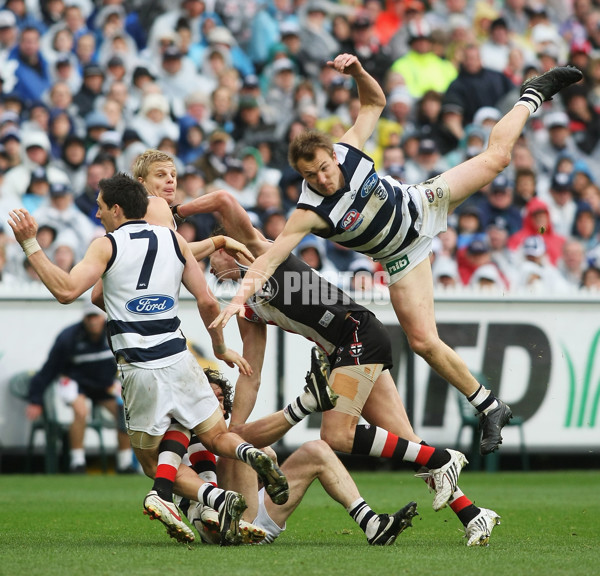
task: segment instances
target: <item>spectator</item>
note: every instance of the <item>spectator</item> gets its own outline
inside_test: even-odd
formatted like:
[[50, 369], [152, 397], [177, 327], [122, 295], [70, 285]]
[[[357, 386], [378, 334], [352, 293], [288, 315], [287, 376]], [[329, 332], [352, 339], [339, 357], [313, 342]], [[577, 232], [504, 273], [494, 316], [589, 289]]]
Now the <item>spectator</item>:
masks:
[[561, 154], [567, 154], [574, 159], [580, 158], [583, 155], [578, 151], [577, 146], [569, 130], [570, 123], [568, 115], [561, 111], [549, 112], [544, 118], [543, 122], [545, 130], [538, 130], [533, 134], [532, 141], [532, 149], [538, 168], [547, 174], [552, 174], [557, 157]]
[[389, 48], [380, 42], [375, 29], [373, 16], [366, 11], [359, 11], [350, 22], [350, 28], [351, 32], [348, 52], [353, 54], [360, 55], [361, 61], [365, 70], [381, 84], [383, 84], [387, 72], [394, 61]]
[[331, 283], [337, 286], [340, 284], [339, 272], [333, 264], [327, 257], [326, 246], [327, 241], [314, 235], [310, 234], [302, 239], [294, 252], [297, 256]]
[[30, 213], [34, 214], [38, 208], [48, 203], [50, 187], [45, 168], [38, 166], [33, 170], [29, 184], [25, 193], [22, 197], [22, 204]]
[[285, 213], [281, 209], [275, 208], [265, 210], [260, 221], [262, 231], [265, 237], [269, 240], [275, 240], [279, 235], [283, 229], [287, 220]]
[[36, 27], [26, 27], [21, 29], [18, 45], [11, 50], [8, 59], [16, 61], [14, 91], [28, 104], [40, 98], [51, 86], [51, 76], [48, 63], [42, 54], [40, 48], [40, 30]]
[[548, 200], [548, 207], [552, 224], [555, 232], [563, 237], [567, 237], [572, 233], [575, 216], [577, 209], [577, 205], [573, 197], [571, 186], [571, 178], [569, 174], [562, 172], [557, 172], [552, 179], [550, 190], [550, 196]]
[[110, 176], [107, 172], [105, 167], [101, 159], [97, 158], [86, 167], [86, 181], [84, 187], [79, 190], [75, 198], [75, 204], [84, 215], [96, 226], [101, 226], [101, 222], [96, 218], [97, 208], [97, 198], [99, 191], [99, 183], [101, 179]]
[[83, 75], [82, 84], [80, 89], [73, 98], [73, 102], [77, 107], [79, 115], [83, 117], [94, 110], [97, 99], [103, 94], [104, 72], [100, 66], [96, 64], [91, 63], [83, 66]]
[[582, 289], [594, 291], [600, 291], [600, 268], [594, 265], [590, 265], [583, 273], [582, 277], [581, 286]]
[[456, 225], [457, 233], [457, 240], [456, 244], [458, 250], [468, 245], [475, 235], [483, 233], [483, 228], [481, 220], [481, 212], [475, 203], [469, 203], [461, 207], [460, 211], [457, 214], [457, 221]]
[[10, 52], [18, 45], [18, 31], [15, 14], [8, 10], [0, 10], [0, 63], [4, 66], [5, 61], [8, 59]]
[[[240, 99], [237, 113], [233, 120], [234, 124], [234, 128], [232, 134], [233, 139], [241, 146], [254, 146], [258, 141], [272, 137], [276, 128], [263, 113], [257, 100], [251, 96], [245, 96]], [[289, 118], [293, 112], [290, 109], [286, 114], [279, 119], [279, 122], [285, 123], [284, 118]], [[284, 108], [280, 110], [284, 113]]]
[[[494, 265], [491, 258], [490, 247], [486, 235], [483, 233], [473, 235], [468, 245], [458, 250], [456, 259], [460, 278], [463, 285], [470, 285], [471, 278], [478, 269], [485, 265], [493, 265], [498, 270], [495, 264]], [[503, 281], [506, 287], [507, 282]]]
[[433, 52], [433, 47], [431, 39], [431, 29], [428, 23], [423, 19], [411, 21], [408, 25], [409, 43], [409, 52], [395, 61], [389, 69], [393, 72], [400, 73], [403, 77], [409, 93], [415, 98], [420, 98], [428, 90], [434, 90], [442, 93], [446, 91], [457, 75], [457, 71], [451, 63], [441, 58]]
[[523, 262], [518, 266], [517, 271], [519, 282], [518, 286], [525, 289], [529, 292], [548, 294], [554, 294], [563, 293], [568, 290], [568, 284], [555, 265], [550, 262], [546, 255], [546, 245], [544, 239], [541, 235], [527, 236], [523, 241], [521, 249], [523, 257]]
[[531, 199], [536, 196], [537, 178], [535, 171], [529, 168], [524, 167], [515, 171], [515, 175], [513, 197], [513, 205], [521, 211]]
[[131, 473], [135, 471], [132, 466], [133, 455], [126, 430], [122, 404], [117, 401], [120, 387], [116, 378], [117, 366], [107, 341], [106, 332], [106, 315], [98, 308], [87, 302], [84, 308], [84, 315], [81, 321], [62, 330], [58, 335], [41, 370], [33, 376], [30, 386], [29, 403], [26, 409], [27, 419], [32, 420], [41, 417], [43, 410], [43, 393], [54, 381], [58, 381], [58, 395], [64, 403], [72, 407], [74, 418], [69, 430], [70, 450], [70, 472], [77, 474], [86, 473], [84, 438], [88, 413], [87, 399], [108, 409], [116, 420], [118, 431], [118, 449], [116, 467], [118, 473]]
[[404, 166], [405, 170], [405, 179], [409, 182], [424, 182], [435, 175], [440, 174], [449, 168], [449, 166], [442, 155], [435, 141], [430, 138], [421, 138], [419, 144], [417, 154], [415, 158], [407, 159]]
[[548, 207], [546, 203], [535, 197], [526, 204], [522, 229], [509, 237], [508, 245], [511, 250], [518, 250], [527, 237], [543, 234], [546, 254], [550, 262], [554, 265], [556, 265], [561, 255], [565, 238], [555, 232], [551, 221]]
[[248, 180], [244, 171], [243, 162], [237, 158], [229, 157], [224, 161], [225, 169], [223, 176], [214, 181], [214, 188], [220, 189], [224, 189], [231, 193], [244, 208], [249, 209], [256, 205], [256, 193], [249, 185]]
[[179, 127], [170, 119], [170, 107], [167, 99], [162, 93], [147, 93], [142, 100], [140, 110], [135, 116], [131, 123], [131, 127], [137, 131], [142, 137], [145, 144], [150, 148], [156, 148], [161, 139], [166, 136], [176, 141], [179, 139]]
[[68, 182], [68, 176], [50, 160], [50, 143], [47, 135], [40, 131], [28, 131], [23, 134], [21, 145], [24, 152], [22, 162], [9, 170], [5, 175], [2, 187], [2, 197], [13, 202], [13, 207], [20, 205], [21, 197], [25, 192], [30, 181], [33, 170], [40, 166], [46, 169], [48, 179], [51, 184], [60, 182], [64, 183]]
[[434, 285], [434, 287], [441, 287], [446, 289], [450, 288], [454, 288], [460, 285], [461, 283], [458, 272], [458, 267], [456, 262], [454, 259], [444, 256], [437, 257], [433, 264], [432, 270]]
[[36, 217], [40, 225], [47, 225], [61, 232], [69, 230], [77, 237], [77, 247], [76, 260], [79, 261], [83, 256], [90, 242], [101, 233], [101, 229], [93, 224], [87, 216], [82, 213], [74, 203], [73, 193], [69, 183], [51, 183], [49, 201], [48, 205], [39, 208]]
[[504, 220], [510, 236], [511, 235], [521, 229], [522, 221], [520, 210], [513, 203], [513, 189], [507, 177], [502, 173], [492, 181], [486, 194], [478, 206], [481, 217], [481, 223], [484, 228], [500, 217]]
[[301, 51], [301, 57], [305, 64], [305, 68], [309, 76], [314, 79], [318, 78], [319, 72], [319, 66], [322, 61], [331, 59], [339, 50], [338, 42], [329, 30], [329, 6], [322, 0], [309, 0], [306, 4], [306, 10], [303, 18], [301, 18], [300, 40], [302, 48]]
[[231, 156], [230, 149], [232, 146], [231, 136], [225, 131], [221, 129], [216, 129], [209, 135], [208, 142], [208, 148], [205, 154], [198, 159], [194, 164], [197, 167], [204, 173], [207, 184], [211, 184], [225, 173], [225, 160]]
[[599, 243], [597, 234], [598, 230], [598, 224], [593, 210], [590, 204], [580, 201], [577, 205], [577, 209], [575, 214], [571, 236], [583, 244], [585, 252], [588, 252], [596, 247]]
[[478, 45], [470, 44], [465, 48], [458, 74], [445, 91], [444, 103], [451, 103], [461, 107], [463, 114], [463, 125], [466, 126], [472, 122], [477, 111], [483, 107], [495, 107], [503, 97], [514, 87], [512, 83], [505, 75], [500, 72], [483, 67]]
[[79, 135], [72, 134], [66, 137], [62, 147], [61, 156], [56, 162], [56, 166], [64, 172], [71, 183], [76, 196], [82, 192], [86, 182], [86, 152], [84, 140]]
[[567, 238], [563, 246], [562, 255], [557, 266], [562, 276], [571, 287], [575, 288], [581, 286], [583, 279], [583, 275], [587, 265], [586, 256], [586, 250], [584, 244], [579, 240], [575, 238]]
[[485, 264], [477, 268], [472, 275], [469, 281], [469, 285], [477, 288], [481, 290], [486, 290], [501, 291], [507, 288], [497, 267], [492, 263]]

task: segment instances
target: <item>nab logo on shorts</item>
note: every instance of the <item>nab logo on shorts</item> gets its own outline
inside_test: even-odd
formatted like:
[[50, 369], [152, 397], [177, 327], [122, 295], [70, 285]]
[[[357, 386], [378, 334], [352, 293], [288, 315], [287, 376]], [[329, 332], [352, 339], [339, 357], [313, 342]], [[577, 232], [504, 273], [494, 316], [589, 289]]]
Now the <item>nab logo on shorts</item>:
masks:
[[341, 228], [345, 231], [352, 231], [356, 229], [362, 223], [363, 217], [356, 209], [352, 209], [347, 212], [342, 219], [341, 224]]
[[170, 310], [175, 306], [175, 301], [172, 297], [165, 295], [146, 295], [129, 300], [126, 304], [126, 309], [134, 314], [149, 315], [159, 314]]
[[378, 180], [378, 176], [374, 172], [365, 182], [361, 190], [361, 197], [365, 198], [371, 193], [376, 186]]

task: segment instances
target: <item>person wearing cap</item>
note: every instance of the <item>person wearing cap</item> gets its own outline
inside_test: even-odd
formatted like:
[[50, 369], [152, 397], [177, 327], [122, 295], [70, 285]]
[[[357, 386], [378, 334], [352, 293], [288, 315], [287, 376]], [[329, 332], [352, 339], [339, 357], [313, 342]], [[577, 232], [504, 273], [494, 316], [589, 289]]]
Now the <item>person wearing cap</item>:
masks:
[[348, 52], [356, 54], [361, 54], [361, 61], [364, 67], [380, 84], [384, 83], [389, 69], [394, 61], [389, 47], [381, 42], [375, 26], [377, 16], [372, 14], [366, 6], [365, 9], [357, 12], [351, 20], [350, 25], [351, 32], [349, 40], [349, 47]]
[[212, 184], [211, 189], [222, 189], [227, 191], [233, 195], [244, 208], [251, 209], [256, 203], [256, 196], [257, 192], [250, 186], [244, 168], [242, 160], [232, 156], [225, 159], [225, 171], [221, 177], [216, 179]]
[[489, 248], [491, 260], [497, 267], [510, 289], [516, 284], [515, 271], [518, 260], [518, 254], [514, 251], [510, 250], [508, 246], [508, 240], [509, 236], [507, 223], [502, 216], [498, 216], [487, 224], [485, 231]]
[[73, 96], [73, 103], [77, 106], [79, 115], [84, 117], [95, 109], [96, 100], [102, 95], [105, 75], [103, 70], [98, 64], [88, 64], [83, 67], [82, 76], [82, 84], [80, 90]]
[[480, 54], [483, 67], [503, 73], [508, 64], [510, 52], [513, 44], [506, 19], [501, 16], [491, 22], [489, 32], [489, 37], [480, 45]]
[[[261, 108], [258, 100], [252, 96], [243, 96], [239, 98], [237, 112], [233, 118], [234, 126], [231, 136], [238, 146], [251, 146], [263, 139], [268, 139], [274, 136], [276, 129], [275, 123], [268, 118]], [[293, 111], [289, 110], [287, 118], [291, 117]], [[281, 117], [279, 121], [283, 123], [285, 117]]]
[[537, 234], [525, 238], [520, 248], [522, 256], [522, 262], [517, 266], [516, 273], [518, 280], [516, 287], [532, 292], [546, 294], [553, 294], [562, 293], [568, 291], [569, 285], [556, 266], [546, 258], [546, 245], [544, 236]]
[[19, 31], [17, 25], [16, 18], [13, 12], [4, 9], [0, 11], [0, 62], [6, 61], [11, 51], [18, 43]]
[[300, 41], [302, 48], [300, 53], [309, 77], [314, 79], [318, 77], [321, 62], [330, 58], [339, 50], [339, 45], [329, 28], [331, 3], [320, 0], [312, 0], [304, 4], [304, 13], [299, 15], [300, 25]]
[[432, 31], [430, 26], [424, 18], [410, 20], [407, 26], [409, 38], [409, 49], [407, 53], [394, 61], [390, 70], [403, 76], [408, 90], [414, 98], [419, 98], [428, 90], [434, 90], [441, 93], [445, 93], [451, 82], [456, 78], [457, 72], [452, 63], [440, 57], [434, 52], [431, 37]]
[[59, 231], [70, 230], [76, 236], [77, 244], [75, 257], [77, 262], [82, 258], [92, 240], [101, 234], [101, 228], [93, 223], [75, 204], [74, 193], [69, 182], [50, 182], [49, 202], [38, 209], [36, 213], [36, 218], [41, 225], [49, 225]]
[[506, 224], [509, 235], [514, 233], [521, 229], [522, 223], [522, 218], [520, 209], [513, 202], [513, 186], [505, 174], [501, 172], [484, 190], [484, 196], [478, 206], [480, 212], [482, 228], [485, 228], [492, 222], [501, 217]]
[[[562, 254], [557, 267], [564, 280], [573, 288], [579, 288], [582, 282], [583, 274], [588, 265], [588, 261], [587, 254], [593, 253], [592, 249], [598, 245], [598, 238], [595, 237], [593, 243], [586, 244], [586, 240], [582, 237], [575, 236], [566, 239], [563, 248]], [[595, 220], [588, 221], [588, 225], [593, 231], [595, 228]]]
[[16, 67], [14, 71], [15, 83], [14, 90], [27, 104], [40, 98], [51, 86], [52, 79], [48, 63], [40, 49], [40, 30], [35, 27], [26, 27], [21, 30], [18, 43], [10, 52], [8, 56], [8, 61], [15, 61]]
[[148, 147], [156, 147], [162, 138], [166, 136], [177, 142], [179, 138], [179, 126], [170, 118], [170, 106], [168, 98], [162, 92], [148, 92], [143, 96], [139, 112], [134, 117], [129, 125], [136, 130]]
[[165, 49], [162, 54], [161, 65], [158, 72], [158, 78], [157, 82], [163, 94], [170, 100], [175, 116], [180, 117], [184, 112], [185, 107], [184, 102], [185, 98], [190, 94], [195, 92], [208, 91], [207, 80], [203, 75], [198, 74], [193, 64], [187, 55], [183, 54], [178, 46], [174, 45]]
[[88, 413], [87, 399], [108, 409], [115, 419], [118, 433], [118, 449], [115, 468], [118, 473], [130, 473], [135, 472], [132, 459], [133, 455], [126, 430], [122, 404], [117, 401], [120, 390], [118, 385], [116, 361], [108, 345], [105, 313], [88, 301], [83, 306], [83, 319], [61, 330], [53, 343], [43, 366], [31, 379], [28, 403], [26, 413], [28, 420], [35, 420], [42, 415], [44, 391], [55, 382], [62, 400], [72, 408], [74, 418], [69, 430], [70, 456], [69, 472], [74, 473], [85, 473], [86, 469], [84, 438]]
[[439, 146], [435, 140], [427, 136], [420, 138], [416, 156], [413, 158], [408, 158], [405, 163], [405, 181], [410, 182], [422, 182], [437, 174], [444, 172], [450, 166], [440, 152]]
[[153, 21], [148, 36], [148, 46], [153, 46], [157, 43], [159, 36], [166, 31], [175, 32], [179, 20], [183, 18], [188, 22], [190, 30], [192, 34], [191, 40], [194, 44], [202, 41], [201, 30], [201, 25], [205, 15], [206, 9], [206, 4], [205, 0], [182, 0], [178, 2], [171, 2], [168, 9], [160, 14]]
[[[386, 105], [386, 98], [380, 86], [364, 69], [355, 55], [341, 54], [329, 63], [338, 71], [352, 76], [357, 85], [360, 107], [354, 124], [336, 145], [324, 134], [313, 131], [301, 132], [291, 143], [288, 156], [290, 164], [304, 179], [300, 198], [283, 231], [267, 252], [255, 260], [235, 296], [214, 322], [212, 326], [224, 326], [232, 316], [241, 313], [247, 300], [257, 291], [259, 280], [264, 282], [289, 255], [305, 236], [311, 233], [326, 237], [381, 262], [390, 276], [389, 286], [391, 302], [412, 350], [423, 357], [444, 379], [463, 393], [479, 413], [482, 433], [480, 452], [485, 455], [497, 449], [502, 440], [501, 429], [513, 416], [510, 408], [477, 380], [469, 371], [465, 362], [439, 338], [435, 320], [431, 275], [430, 251], [433, 237], [447, 228], [448, 214], [491, 181], [509, 165], [511, 153], [529, 118], [544, 102], [563, 88], [581, 79], [583, 74], [576, 69], [559, 68], [531, 81], [522, 88], [523, 94], [514, 106], [496, 125], [490, 135], [488, 146], [481, 154], [421, 184], [403, 184], [391, 179], [378, 177], [373, 161], [362, 150], [373, 132]], [[431, 217], [422, 219], [424, 210]]]
[[563, 172], [556, 172], [552, 178], [549, 191], [549, 196], [547, 201], [550, 218], [555, 233], [566, 238], [571, 235], [577, 209], [577, 202], [575, 201], [572, 189], [572, 177], [571, 173]]
[[68, 182], [68, 177], [56, 164], [50, 157], [51, 146], [47, 134], [39, 130], [27, 130], [21, 134], [21, 162], [8, 170], [4, 176], [2, 187], [2, 198], [9, 200], [15, 205], [20, 205], [21, 199], [29, 184], [32, 172], [38, 167], [43, 167], [46, 171], [48, 179], [51, 184], [55, 182]]
[[584, 156], [577, 146], [569, 128], [570, 122], [568, 115], [563, 111], [558, 110], [547, 112], [543, 117], [543, 130], [538, 130], [533, 133], [531, 140], [531, 148], [535, 158], [538, 168], [548, 174], [552, 174], [554, 170], [554, 166], [558, 156], [567, 154], [576, 160]]
[[463, 57], [460, 64], [458, 74], [449, 85], [444, 95], [444, 102], [451, 102], [460, 106], [463, 112], [463, 125], [466, 126], [473, 122], [475, 114], [480, 108], [488, 106], [495, 107], [503, 97], [509, 93], [514, 87], [509, 78], [501, 72], [484, 67], [481, 59], [480, 48], [477, 44], [471, 43], [464, 48]]

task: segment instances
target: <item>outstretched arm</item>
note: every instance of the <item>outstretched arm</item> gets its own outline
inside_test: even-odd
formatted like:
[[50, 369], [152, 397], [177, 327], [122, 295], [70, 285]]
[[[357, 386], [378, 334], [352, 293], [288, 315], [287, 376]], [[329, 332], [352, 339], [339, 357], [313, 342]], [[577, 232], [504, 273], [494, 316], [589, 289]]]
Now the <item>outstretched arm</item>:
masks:
[[224, 338], [221, 324], [215, 327], [211, 325], [219, 313], [220, 308], [216, 299], [209, 287], [202, 271], [192, 254], [186, 241], [181, 236], [177, 235], [180, 248], [185, 259], [185, 264], [182, 279], [184, 285], [197, 301], [198, 310], [211, 338], [215, 356], [219, 359], [226, 362], [230, 367], [237, 366], [242, 373], [251, 375], [251, 368], [247, 361], [236, 352], [227, 348]]
[[112, 246], [110, 241], [107, 237], [98, 238], [91, 243], [83, 259], [68, 273], [52, 263], [41, 249], [36, 240], [37, 222], [25, 209], [15, 209], [9, 213], [10, 218], [8, 222], [14, 233], [16, 239], [22, 247], [29, 261], [43, 283], [60, 303], [67, 304], [72, 302], [96, 283], [101, 277], [112, 254]]
[[367, 73], [356, 56], [349, 54], [340, 54], [333, 61], [327, 63], [339, 72], [352, 76], [356, 83], [360, 102], [360, 109], [355, 123], [340, 140], [361, 150], [370, 137], [386, 105], [385, 95], [381, 87], [374, 78]]
[[243, 314], [245, 302], [262, 287], [281, 263], [285, 260], [304, 237], [315, 229], [323, 229], [323, 219], [312, 211], [297, 208], [292, 215], [281, 233], [267, 251], [255, 260], [246, 273], [238, 291], [230, 303], [219, 315], [210, 327], [220, 325], [225, 326], [230, 318], [236, 314]]
[[261, 254], [269, 248], [270, 244], [258, 230], [254, 228], [247, 213], [235, 198], [228, 192], [224, 190], [216, 190], [177, 207], [177, 214], [184, 218], [199, 213], [215, 213], [219, 214], [223, 226], [227, 235], [243, 244], [256, 256]]

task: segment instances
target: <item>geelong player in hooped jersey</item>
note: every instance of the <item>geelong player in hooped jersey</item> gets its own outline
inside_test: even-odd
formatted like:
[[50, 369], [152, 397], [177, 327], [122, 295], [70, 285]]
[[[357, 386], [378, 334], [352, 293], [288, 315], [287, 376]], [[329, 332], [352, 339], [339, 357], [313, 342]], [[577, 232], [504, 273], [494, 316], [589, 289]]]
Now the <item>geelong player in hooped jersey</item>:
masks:
[[509, 165], [513, 148], [531, 114], [561, 89], [580, 80], [584, 75], [575, 67], [558, 67], [525, 82], [515, 106], [493, 127], [487, 149], [480, 154], [421, 184], [407, 186], [386, 178], [379, 178], [374, 169], [372, 160], [361, 151], [373, 131], [386, 104], [385, 96], [380, 86], [364, 69], [355, 55], [341, 54], [328, 64], [336, 70], [352, 76], [358, 88], [360, 107], [355, 123], [334, 146], [328, 137], [316, 131], [300, 133], [290, 144], [289, 161], [304, 179], [302, 192], [296, 208], [270, 250], [252, 264], [239, 291], [215, 323], [225, 324], [233, 314], [243, 314], [244, 303], [278, 267], [307, 234], [312, 233], [328, 238], [380, 261], [389, 275], [390, 299], [412, 349], [426, 360], [433, 369], [465, 395], [480, 414], [482, 434], [480, 449], [483, 455], [494, 452], [502, 441], [501, 431], [512, 416], [510, 408], [476, 380], [458, 354], [439, 339], [434, 314], [433, 283], [429, 256], [433, 237], [446, 228], [447, 215], [470, 196], [489, 183]]
[[[36, 272], [60, 303], [70, 303], [100, 280], [104, 279], [104, 299], [107, 312], [110, 344], [119, 366], [128, 431], [133, 449], [146, 474], [156, 481], [143, 502], [148, 516], [161, 520], [170, 535], [181, 541], [193, 541], [193, 532], [182, 520], [172, 501], [174, 487], [183, 496], [202, 502], [221, 512], [222, 544], [239, 543], [239, 520], [246, 506], [243, 496], [233, 492], [225, 492], [209, 484], [203, 484], [191, 469], [180, 466], [182, 455], [186, 452], [191, 430], [215, 454], [239, 459], [250, 465], [262, 479], [271, 498], [277, 505], [286, 502], [289, 493], [286, 479], [269, 457], [228, 430], [217, 400], [202, 370], [187, 348], [177, 315], [179, 290], [182, 282], [197, 301], [199, 312], [206, 326], [218, 315], [219, 307], [207, 286], [205, 278], [184, 239], [169, 228], [151, 225], [142, 220], [148, 205], [147, 193], [142, 184], [123, 174], [101, 180], [97, 214], [108, 234], [92, 242], [83, 259], [67, 274], [47, 258], [36, 241], [37, 223], [25, 209], [11, 211], [9, 223]], [[250, 370], [248, 363], [225, 345], [221, 328], [209, 329], [216, 357], [245, 372]]]

